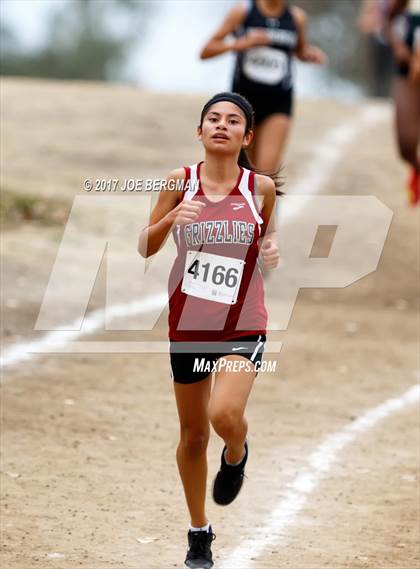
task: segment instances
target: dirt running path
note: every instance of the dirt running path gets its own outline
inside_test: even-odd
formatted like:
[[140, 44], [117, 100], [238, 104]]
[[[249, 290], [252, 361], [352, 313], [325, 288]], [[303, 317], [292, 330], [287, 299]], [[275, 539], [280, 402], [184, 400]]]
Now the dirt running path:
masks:
[[[178, 427], [167, 358], [164, 354], [41, 355], [4, 371], [2, 421], [3, 563], [11, 569], [109, 569], [157, 569], [182, 566], [188, 520], [175, 462]], [[272, 508], [281, 500], [309, 455], [329, 433], [338, 431], [369, 409], [401, 394], [417, 381], [419, 324], [419, 216], [406, 206], [403, 191], [405, 171], [395, 158], [389, 109], [388, 119], [369, 129], [351, 143], [323, 194], [374, 194], [395, 213], [377, 272], [344, 289], [307, 289], [300, 292], [287, 332], [272, 332], [269, 339], [283, 341], [276, 374], [260, 374], [248, 408], [252, 452], [243, 493], [230, 508], [217, 508], [209, 499], [208, 512], [218, 538], [214, 543], [215, 567], [267, 520]], [[196, 161], [201, 154], [193, 132], [203, 99], [195, 97], [167, 96], [145, 93], [130, 88], [55, 82], [7, 80], [3, 85], [3, 185], [11, 196], [39, 195], [48, 203], [58, 199], [63, 220], [51, 224], [37, 220], [7, 224], [2, 241], [5, 269], [4, 290], [5, 342], [39, 339], [43, 332], [32, 332], [74, 194], [80, 194], [83, 177], [160, 177], [177, 165]], [[256, 569], [411, 569], [419, 565], [418, 406], [394, 414], [345, 449], [295, 520], [251, 566]], [[288, 187], [301, 176], [321, 134], [359, 112], [364, 105], [329, 102], [300, 102], [286, 169]], [[85, 340], [142, 339], [142, 333], [101, 331]], [[213, 435], [209, 451], [210, 483], [218, 464], [221, 442]], [[104, 306], [104, 276], [101, 271], [89, 308]], [[75, 244], [74, 278], [84, 278], [86, 269], [82, 248]], [[166, 339], [165, 313], [152, 333], [153, 339]], [[79, 219], [95, 235], [101, 232], [97, 219]]]

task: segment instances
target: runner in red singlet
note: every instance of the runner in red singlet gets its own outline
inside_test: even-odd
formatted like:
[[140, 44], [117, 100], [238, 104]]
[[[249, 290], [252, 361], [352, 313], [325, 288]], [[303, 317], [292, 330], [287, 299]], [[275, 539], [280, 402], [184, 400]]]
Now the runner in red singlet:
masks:
[[[259, 257], [266, 268], [275, 268], [279, 258], [275, 232], [275, 204], [277, 191], [274, 179], [252, 172], [245, 150], [252, 140], [253, 110], [248, 101], [236, 93], [221, 93], [213, 97], [203, 108], [198, 133], [205, 150], [204, 162], [175, 170], [169, 174], [167, 181], [182, 181], [183, 191], [162, 191], [151, 215], [150, 224], [141, 232], [138, 250], [145, 258], [159, 251], [171, 230], [177, 247], [177, 254], [169, 279], [169, 330], [171, 369], [180, 423], [181, 438], [177, 451], [177, 461], [191, 520], [185, 564], [189, 567], [209, 568], [213, 566], [211, 544], [215, 537], [205, 511], [207, 468], [206, 452], [211, 424], [224, 443], [219, 470], [213, 484], [213, 498], [219, 505], [227, 505], [234, 500], [242, 486], [245, 466], [248, 457], [247, 424], [244, 414], [248, 398], [261, 361], [265, 340], [267, 314], [264, 304], [264, 290]], [[212, 374], [214, 370], [215, 382], [212, 390]]]

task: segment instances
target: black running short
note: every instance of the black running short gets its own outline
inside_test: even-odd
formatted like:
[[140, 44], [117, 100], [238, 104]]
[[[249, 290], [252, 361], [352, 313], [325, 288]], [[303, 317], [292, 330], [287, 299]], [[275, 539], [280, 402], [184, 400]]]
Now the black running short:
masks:
[[[214, 371], [230, 371], [235, 372], [254, 369], [254, 363], [260, 366], [266, 339], [266, 335], [247, 335], [220, 342], [185, 342], [170, 340], [170, 353], [171, 377], [175, 382], [187, 384], [201, 381]], [[241, 360], [235, 363], [230, 360], [217, 361], [226, 355], [240, 355], [250, 361]]]
[[233, 91], [238, 93], [245, 97], [251, 104], [254, 110], [255, 116], [255, 124], [258, 125], [266, 118], [271, 115], [280, 113], [289, 117], [293, 116], [293, 103], [294, 97], [293, 92], [293, 88], [285, 89], [268, 89], [260, 88], [246, 84], [244, 81], [234, 81], [232, 88]]

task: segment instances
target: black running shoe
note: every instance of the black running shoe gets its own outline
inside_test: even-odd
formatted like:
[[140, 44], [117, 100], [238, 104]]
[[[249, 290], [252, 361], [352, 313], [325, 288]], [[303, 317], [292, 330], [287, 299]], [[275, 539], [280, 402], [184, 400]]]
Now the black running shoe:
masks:
[[186, 566], [193, 569], [211, 569], [213, 566], [213, 562], [211, 548], [212, 541], [217, 537], [215, 535], [212, 531], [212, 527], [210, 526], [209, 531], [193, 531], [189, 530], [188, 537], [189, 549], [185, 561]]
[[243, 484], [245, 466], [248, 458], [248, 445], [245, 440], [245, 455], [240, 464], [235, 466], [227, 464], [224, 455], [226, 449], [226, 445], [222, 451], [221, 460], [221, 467], [217, 474], [213, 484], [213, 498], [216, 503], [220, 505], [228, 505], [236, 498]]

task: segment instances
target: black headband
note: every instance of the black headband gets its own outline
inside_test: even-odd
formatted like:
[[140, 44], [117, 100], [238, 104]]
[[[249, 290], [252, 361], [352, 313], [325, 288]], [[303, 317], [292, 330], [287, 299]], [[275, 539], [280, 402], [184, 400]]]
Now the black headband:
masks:
[[242, 96], [235, 93], [227, 92], [223, 92], [213, 96], [204, 106], [201, 115], [201, 124], [204, 117], [210, 107], [216, 103], [224, 101], [227, 101], [232, 103], [239, 107], [243, 112], [246, 118], [246, 129], [248, 130], [253, 127], [253, 110], [251, 104], [244, 98]]

